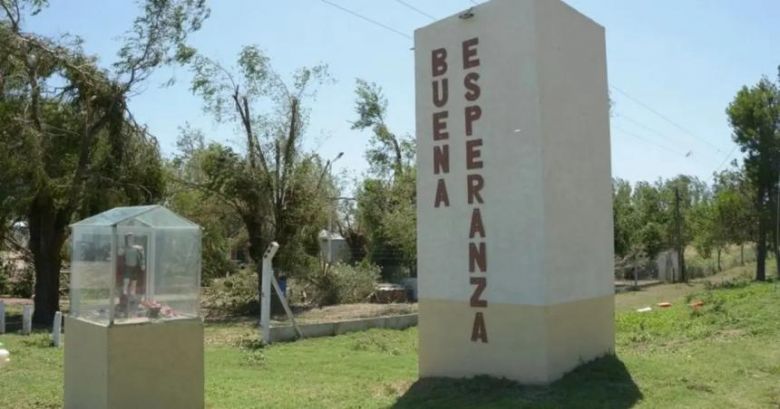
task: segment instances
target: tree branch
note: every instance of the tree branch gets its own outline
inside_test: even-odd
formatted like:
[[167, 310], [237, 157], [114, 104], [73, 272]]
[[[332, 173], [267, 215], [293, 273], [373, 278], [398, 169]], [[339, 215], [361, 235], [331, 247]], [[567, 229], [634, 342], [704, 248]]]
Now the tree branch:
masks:
[[11, 10], [5, 0], [0, 0], [0, 7], [2, 7], [11, 22], [11, 28], [14, 33], [18, 33], [20, 29], [20, 18], [21, 20], [19, 5], [17, 0], [11, 0], [14, 6], [14, 11]]
[[299, 123], [298, 113], [299, 107], [299, 101], [296, 97], [292, 98], [289, 126], [287, 139], [283, 156], [283, 163], [284, 169], [279, 183], [280, 199], [283, 203], [285, 200], [285, 193], [287, 189], [287, 185], [289, 180], [290, 171], [294, 168], [295, 150], [295, 144], [297, 144]]
[[213, 195], [217, 198], [224, 203], [230, 205], [238, 214], [243, 214], [245, 211], [241, 205], [221, 192], [217, 190], [209, 188], [203, 185], [187, 181], [178, 177], [174, 176], [170, 176], [173, 182], [180, 184], [187, 187], [200, 191], [204, 193]]

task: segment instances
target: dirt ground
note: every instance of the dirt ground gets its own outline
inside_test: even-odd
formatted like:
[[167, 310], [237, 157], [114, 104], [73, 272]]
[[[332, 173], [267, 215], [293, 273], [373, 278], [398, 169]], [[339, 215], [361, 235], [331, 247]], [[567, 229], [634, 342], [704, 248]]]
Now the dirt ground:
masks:
[[[689, 283], [665, 284], [647, 283], [652, 285], [642, 288], [638, 291], [624, 291], [615, 296], [615, 305], [617, 310], [627, 310], [653, 306], [661, 302], [680, 302], [689, 294], [703, 289], [706, 281], [715, 282], [742, 276], [750, 277], [750, 271], [737, 268], [725, 273], [721, 273], [707, 278], [693, 280]], [[384, 316], [401, 315], [417, 313], [419, 306], [415, 303], [379, 304], [363, 303], [331, 306], [321, 308], [307, 307], [293, 307], [296, 321], [300, 323], [318, 323]], [[21, 305], [32, 304], [32, 299], [10, 298], [0, 298], [5, 303], [7, 311], [11, 315], [21, 314]], [[248, 316], [223, 319], [207, 320], [216, 323], [222, 322], [243, 323], [252, 324], [257, 322], [258, 317]], [[285, 315], [273, 317], [274, 325], [290, 325]], [[632, 284], [617, 282], [616, 287], [621, 289], [621, 284]], [[67, 305], [63, 302], [63, 309], [67, 310]]]
[[0, 297], [0, 301], [1, 301], [6, 305], [18, 305], [33, 304], [33, 300], [31, 299], [19, 298], [6, 298]]
[[[307, 309], [295, 308], [294, 314], [296, 322], [302, 324], [311, 324], [392, 315], [400, 315], [416, 313], [418, 309], [417, 303], [391, 304], [365, 304], [351, 304]], [[205, 341], [207, 345], [239, 345], [250, 344], [257, 340], [258, 332], [257, 323], [258, 317], [245, 316], [226, 319], [217, 319], [207, 321], [205, 333]], [[272, 321], [272, 326], [287, 326], [292, 324], [283, 316], [276, 316]]]
[[675, 303], [684, 302], [685, 297], [690, 294], [703, 290], [706, 282], [716, 283], [737, 278], [743, 277], [747, 279], [751, 279], [752, 267], [740, 267], [708, 277], [692, 280], [688, 283], [661, 284], [650, 286], [643, 288], [638, 291], [625, 291], [615, 296], [615, 308], [619, 311], [643, 308], [648, 306], [655, 307], [657, 303], [666, 302]]
[[[314, 308], [302, 311], [296, 311], [296, 321], [311, 323], [337, 321], [354, 319], [417, 313], [418, 307], [416, 303], [382, 304], [373, 304], [363, 303], [361, 304], [354, 304], [331, 306], [319, 308]], [[276, 317], [282, 319], [285, 317]]]

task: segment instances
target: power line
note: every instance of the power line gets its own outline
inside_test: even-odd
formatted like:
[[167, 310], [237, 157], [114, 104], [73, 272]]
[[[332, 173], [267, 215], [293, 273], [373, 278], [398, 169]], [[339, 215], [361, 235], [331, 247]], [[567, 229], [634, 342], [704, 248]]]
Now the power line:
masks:
[[733, 149], [729, 152], [723, 160], [718, 166], [712, 173], [716, 173], [721, 170], [721, 169], [735, 152], [739, 147], [739, 145], [735, 145]]
[[[722, 152], [722, 150], [707, 140], [699, 137], [678, 123], [614, 85], [610, 85], [610, 87], [644, 108], [672, 125], [687, 134], [705, 143], [718, 152]], [[324, 3], [360, 19], [410, 40], [414, 40], [411, 36], [399, 30], [347, 8], [328, 0], [319, 0]], [[684, 153], [621, 128], [615, 127], [622, 132], [622, 133], [678, 155], [688, 158], [693, 152], [692, 150]], [[676, 143], [673, 139], [662, 133], [645, 125], [639, 121], [621, 114], [621, 117], [650, 132]], [[429, 13], [423, 11], [403, 0], [395, 0], [400, 4], [432, 20], [438, 20]], [[718, 168], [722, 167], [723, 163], [733, 154], [736, 149], [735, 147], [726, 157]], [[480, 5], [476, 0], [469, 0], [473, 5]]]
[[680, 141], [675, 140], [667, 135], [655, 129], [650, 127], [639, 121], [621, 113], [617, 113], [615, 116], [626, 120], [643, 129], [647, 131], [663, 138], [669, 141], [674, 143], [678, 143]]
[[707, 139], [701, 138], [678, 123], [646, 104], [617, 87], [613, 85], [609, 86], [626, 97], [659, 117], [685, 133], [705, 143], [714, 149], [718, 152], [722, 153], [723, 151]]
[[365, 16], [328, 0], [319, 0], [322, 2], [349, 14], [389, 31], [401, 36], [407, 39], [412, 40], [413, 38], [409, 35], [389, 26]]
[[649, 139], [634, 133], [625, 130], [625, 129], [615, 126], [614, 128], [624, 134], [633, 137], [642, 141], [673, 153], [681, 156], [686, 157], [688, 156], [674, 149], [662, 144], [653, 141]]
[[[627, 120], [644, 129], [668, 140], [669, 138], [664, 134], [656, 130], [645, 125], [641, 122], [622, 114], [616, 114], [616, 116]], [[732, 148], [725, 156], [718, 166], [714, 170], [712, 173], [716, 173], [722, 169], [739, 147], [738, 145]], [[621, 128], [615, 127], [615, 128], [628, 135], [640, 139], [645, 142], [651, 143], [651, 141], [641, 137], [638, 135], [628, 132]], [[688, 157], [693, 152], [692, 150], [684, 156]], [[663, 149], [670, 150], [667, 146], [663, 146]], [[658, 146], [661, 147], [660, 143]], [[675, 151], [675, 153], [680, 153]]]
[[396, 0], [398, 3], [418, 13], [419, 14], [424, 16], [434, 21], [438, 19], [437, 18], [423, 11], [403, 0]]

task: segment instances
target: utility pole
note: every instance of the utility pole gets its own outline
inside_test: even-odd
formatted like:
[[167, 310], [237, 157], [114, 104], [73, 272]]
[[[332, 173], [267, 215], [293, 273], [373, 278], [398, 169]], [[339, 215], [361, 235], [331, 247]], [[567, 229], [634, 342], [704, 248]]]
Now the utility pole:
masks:
[[777, 256], [780, 255], [780, 248], [778, 248], [780, 245], [780, 170], [778, 173], [778, 179], [776, 188], [777, 192], [776, 199], [776, 229], [774, 238], [776, 265], [777, 263], [776, 270], [778, 278], [780, 280], [780, 257]]
[[[333, 216], [336, 210], [336, 205], [334, 203], [333, 199], [331, 199], [329, 205], [330, 209], [329, 210], [328, 231], [328, 235], [327, 239], [328, 245], [327, 252], [328, 250], [327, 260], [329, 267], [332, 263], [332, 246]], [[329, 177], [332, 181], [332, 173], [331, 175], [332, 164], [341, 158], [345, 154], [341, 151], [335, 158], [327, 162], [326, 169]]]
[[678, 258], [678, 266], [680, 274], [680, 281], [687, 282], [686, 272], [685, 268], [684, 251], [682, 236], [682, 222], [680, 210], [680, 197], [679, 186], [675, 186], [675, 203], [674, 208], [675, 230], [675, 242]]

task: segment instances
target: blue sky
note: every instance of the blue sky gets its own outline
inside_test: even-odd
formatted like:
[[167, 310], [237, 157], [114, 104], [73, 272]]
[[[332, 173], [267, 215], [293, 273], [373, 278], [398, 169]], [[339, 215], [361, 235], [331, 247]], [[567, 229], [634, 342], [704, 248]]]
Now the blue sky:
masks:
[[[695, 175], [708, 181], [722, 162], [741, 156], [731, 141], [725, 108], [741, 86], [755, 83], [764, 75], [775, 78], [780, 60], [780, 0], [570, 0], [566, 2], [606, 27], [609, 78], [614, 105], [612, 121], [612, 175], [633, 181], [671, 177], [681, 173]], [[319, 0], [223, 0], [211, 2], [212, 14], [202, 30], [192, 37], [192, 44], [203, 54], [230, 66], [243, 45], [256, 44], [266, 51], [276, 69], [284, 75], [303, 65], [328, 64], [335, 83], [321, 87], [317, 99], [309, 104], [312, 112], [306, 145], [329, 159], [343, 151], [345, 156], [334, 165], [338, 171], [357, 176], [367, 169], [364, 154], [369, 133], [350, 130], [350, 121], [354, 120], [354, 89], [356, 77], [381, 84], [390, 103], [388, 123], [396, 133], [414, 135], [414, 85], [412, 40], [364, 21]], [[185, 67], [161, 69], [146, 85], [142, 93], [131, 100], [131, 107], [138, 120], [147, 124], [167, 156], [174, 153], [178, 129], [187, 122], [204, 131], [209, 139], [229, 143], [241, 140], [232, 126], [220, 126], [202, 112], [200, 100], [189, 92], [190, 73]], [[50, 35], [69, 33], [83, 37], [86, 51], [98, 56], [104, 66], [111, 63], [119, 46], [118, 37], [129, 27], [137, 11], [134, 2], [114, 0], [51, 0], [51, 6], [39, 15], [28, 20], [26, 29]], [[411, 36], [415, 28], [428, 24], [431, 20], [394, 0], [330, 0]], [[426, 13], [441, 18], [470, 7], [471, 0], [405, 0]], [[159, 86], [173, 75], [178, 83], [166, 89]], [[652, 112], [661, 113], [668, 121]]]

